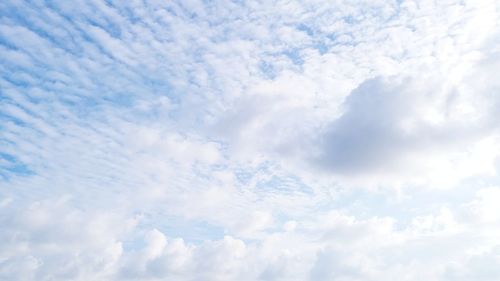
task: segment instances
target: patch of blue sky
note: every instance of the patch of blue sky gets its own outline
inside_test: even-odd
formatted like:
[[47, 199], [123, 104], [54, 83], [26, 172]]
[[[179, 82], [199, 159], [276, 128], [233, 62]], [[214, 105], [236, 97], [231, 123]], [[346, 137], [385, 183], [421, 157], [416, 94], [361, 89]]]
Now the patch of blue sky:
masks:
[[[80, 49], [80, 53], [84, 52], [83, 51], [76, 42], [75, 43], [72, 36], [57, 36], [63, 28], [59, 28], [58, 33], [54, 32], [50, 29], [51, 27], [47, 25], [45, 28], [42, 26], [37, 24], [37, 21], [31, 17], [27, 17], [19, 11], [9, 11], [1, 14], [7, 18], [7, 20], [2, 20], [8, 24], [13, 24], [17, 26], [22, 26], [28, 29], [35, 34], [41, 38], [47, 41], [58, 48], [62, 49], [68, 53], [77, 54], [76, 50]], [[48, 19], [38, 16], [39, 18], [35, 19], [44, 22]]]
[[[9, 64], [0, 65], [0, 73], [2, 77], [1, 79], [11, 85], [8, 86], [13, 86], [17, 89], [27, 89], [32, 87], [34, 82], [40, 85], [37, 86], [43, 86], [40, 80], [42, 77], [39, 76], [41, 73], [35, 70], [30, 71], [20, 67], [16, 65]], [[7, 96], [0, 91], [0, 98]], [[33, 97], [29, 95], [25, 95], [32, 99]], [[44, 81], [45, 83], [49, 83], [51, 81]]]
[[301, 67], [304, 63], [304, 59], [302, 57], [300, 51], [302, 50], [298, 48], [291, 48], [293, 49], [289, 49], [282, 53], [286, 56], [297, 66]]
[[0, 175], [4, 180], [8, 180], [14, 176], [29, 176], [35, 174], [27, 165], [21, 162], [14, 156], [7, 153], [0, 152]]
[[305, 24], [300, 24], [296, 26], [297, 29], [305, 32], [310, 36], [314, 36], [315, 34], [314, 30], [312, 28]]
[[402, 10], [402, 8], [401, 6], [404, 1], [405, 0], [396, 0], [395, 11], [395, 12], [388, 16], [385, 20], [386, 23], [393, 21], [398, 19]]
[[319, 41], [315, 43], [314, 43], [312, 47], [316, 49], [322, 55], [326, 53], [328, 53], [329, 49], [328, 45], [323, 41]]
[[[11, 122], [16, 125], [19, 126], [27, 126], [27, 124], [23, 121], [8, 114], [6, 114], [0, 110], [0, 131], [5, 129], [5, 126], [4, 126], [7, 122]], [[1, 100], [0, 100], [0, 102], [6, 102]]]
[[144, 21], [141, 17], [143, 15], [139, 15], [134, 9], [134, 5], [122, 5], [122, 2], [118, 3], [120, 4], [109, 5], [115, 9], [119, 9], [121, 15], [125, 17], [131, 24], [136, 24]]
[[[342, 33], [332, 33], [325, 36], [327, 37], [329, 41], [329, 45], [334, 46], [355, 46], [358, 44], [357, 43], [354, 39], [354, 35], [350, 32], [344, 32]], [[350, 40], [346, 40], [345, 38], [350, 38]], [[344, 39], [340, 40], [342, 36]]]
[[135, 100], [134, 96], [125, 92], [121, 93], [115, 93], [111, 92], [110, 95], [104, 95], [99, 102], [96, 102], [96, 105], [109, 103], [115, 106], [129, 107], [134, 105]]
[[259, 69], [260, 71], [266, 79], [275, 79], [277, 75], [277, 72], [273, 64], [267, 61], [261, 61], [259, 64]]
[[[2, 77], [0, 81], [0, 85], [4, 87], [11, 86], [17, 89], [22, 89], [29, 88], [31, 85], [29, 79], [26, 79], [27, 77], [18, 76], [14, 74], [10, 73], [6, 73], [8, 72], [3, 70], [6, 68], [0, 66], [0, 75], [2, 75]], [[5, 88], [2, 90], [0, 90], [0, 101], [4, 102], [11, 99], [7, 93], [7, 91]]]
[[[336, 39], [338, 37], [336, 33], [327, 34], [323, 34], [314, 30], [313, 28], [308, 25], [304, 24], [300, 24], [295, 27], [299, 30], [304, 32], [313, 39], [313, 43], [309, 46], [306, 47], [310, 48], [314, 48], [322, 55], [329, 52], [329, 45], [335, 44], [339, 44]], [[298, 62], [296, 58], [294, 62]], [[348, 19], [351, 20], [353, 19]]]
[[331, 33], [324, 36], [330, 40], [330, 41], [335, 42], [336, 42], [338, 37], [339, 37], [339, 34], [337, 33]]
[[90, 24], [98, 27], [105, 31], [107, 34], [116, 39], [120, 39], [122, 35], [122, 31], [118, 25], [111, 21], [104, 18], [99, 17], [97, 18], [86, 18], [86, 22]]
[[[7, 38], [5, 37], [0, 33], [0, 45], [6, 48], [6, 49], [15, 50], [19, 50], [19, 48]], [[1, 17], [1, 13], [0, 15]]]

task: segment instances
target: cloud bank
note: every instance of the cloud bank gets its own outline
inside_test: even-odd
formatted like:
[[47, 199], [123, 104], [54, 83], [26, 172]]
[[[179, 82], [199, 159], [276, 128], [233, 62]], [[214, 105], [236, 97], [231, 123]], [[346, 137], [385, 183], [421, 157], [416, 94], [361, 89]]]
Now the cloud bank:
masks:
[[497, 1], [401, 1], [276, 1], [272, 2], [196, 1], [3, 1], [0, 8], [0, 230], [0, 280], [498, 280], [500, 213], [497, 206], [500, 195], [498, 172], [500, 135], [498, 118], [500, 57]]

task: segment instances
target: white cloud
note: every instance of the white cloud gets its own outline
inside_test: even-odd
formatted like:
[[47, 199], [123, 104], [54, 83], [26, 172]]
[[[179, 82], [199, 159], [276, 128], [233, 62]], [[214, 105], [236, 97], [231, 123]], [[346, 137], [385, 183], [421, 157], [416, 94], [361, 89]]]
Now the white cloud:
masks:
[[[375, 174], [388, 175], [401, 175], [407, 180], [415, 177], [422, 181], [436, 179], [438, 184], [455, 183], [465, 177], [483, 173], [496, 173], [491, 169], [498, 154], [498, 148], [494, 145], [497, 127], [491, 125], [495, 117], [490, 108], [476, 102], [466, 93], [462, 93], [453, 88], [449, 89], [441, 84], [437, 83], [435, 78], [425, 77], [420, 79], [410, 78], [377, 78], [365, 82], [351, 93], [345, 102], [345, 113], [326, 127], [324, 135], [320, 139], [321, 149], [315, 160], [321, 166], [335, 173], [351, 175]], [[465, 106], [476, 113], [472, 116], [462, 111]], [[481, 152], [487, 149], [488, 155]]]
[[498, 223], [497, 209], [498, 187], [498, 65], [498, 1], [360, 1], [321, 2], [277, 1], [273, 3], [129, 1], [25, 3], [5, 0], [0, 6], [0, 241], [0, 279], [37, 280], [492, 280], [498, 279]]

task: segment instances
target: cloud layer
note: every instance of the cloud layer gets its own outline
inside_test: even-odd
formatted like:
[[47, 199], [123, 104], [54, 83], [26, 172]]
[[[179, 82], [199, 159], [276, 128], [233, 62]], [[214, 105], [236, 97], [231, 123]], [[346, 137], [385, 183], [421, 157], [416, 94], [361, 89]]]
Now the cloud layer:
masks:
[[498, 232], [500, 227], [498, 162], [500, 133], [498, 125], [500, 59], [497, 0], [476, 1], [313, 1], [237, 2], [169, 1], [3, 1], [0, 6], [0, 239], [0, 279], [15, 280], [498, 280], [500, 259]]

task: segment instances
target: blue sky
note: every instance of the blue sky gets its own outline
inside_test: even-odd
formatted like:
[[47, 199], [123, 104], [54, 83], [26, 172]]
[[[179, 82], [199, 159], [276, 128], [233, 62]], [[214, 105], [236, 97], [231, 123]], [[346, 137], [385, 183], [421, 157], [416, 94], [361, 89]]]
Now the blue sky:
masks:
[[494, 0], [436, 1], [253, 1], [6, 1], [0, 2], [0, 242], [0, 279], [5, 280], [370, 280], [499, 280], [500, 242], [499, 113], [499, 2]]

